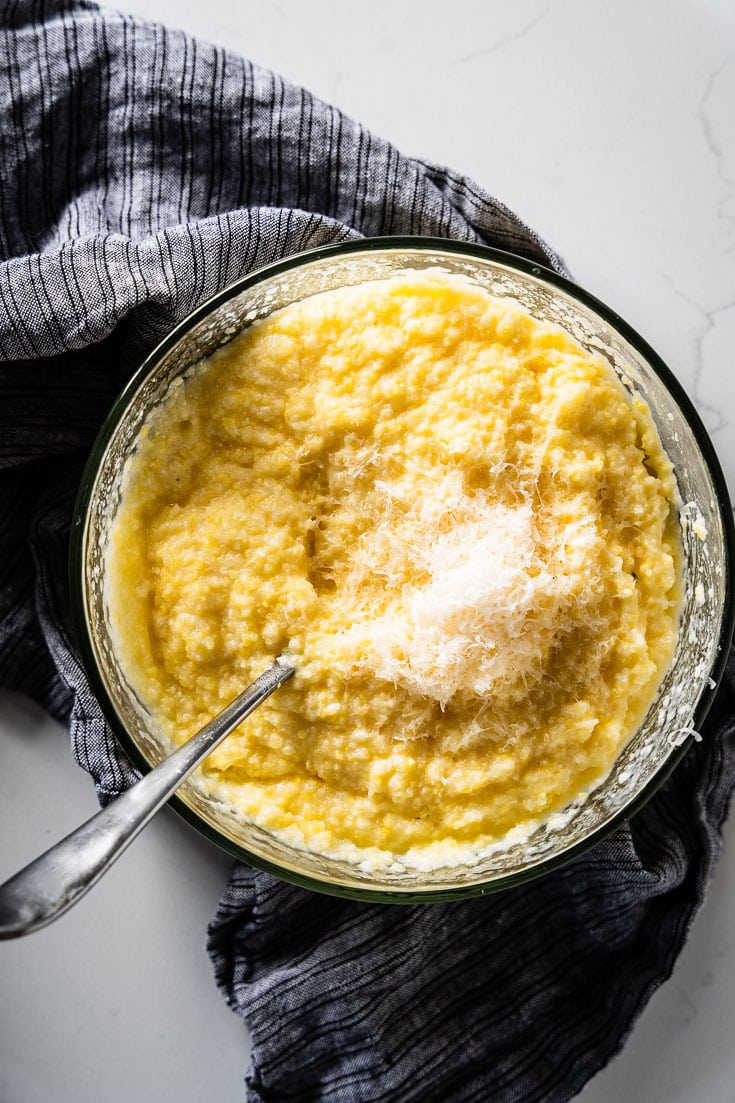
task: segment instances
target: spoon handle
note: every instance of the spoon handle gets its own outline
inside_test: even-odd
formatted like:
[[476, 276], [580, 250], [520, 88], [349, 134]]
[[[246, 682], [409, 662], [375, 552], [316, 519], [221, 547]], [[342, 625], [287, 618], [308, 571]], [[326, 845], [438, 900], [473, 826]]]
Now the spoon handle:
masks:
[[0, 886], [0, 938], [10, 938], [27, 934], [48, 924], [75, 904], [111, 866], [154, 815], [203, 759], [245, 718], [294, 673], [294, 668], [277, 661], [215, 717], [172, 754], [109, 805]]

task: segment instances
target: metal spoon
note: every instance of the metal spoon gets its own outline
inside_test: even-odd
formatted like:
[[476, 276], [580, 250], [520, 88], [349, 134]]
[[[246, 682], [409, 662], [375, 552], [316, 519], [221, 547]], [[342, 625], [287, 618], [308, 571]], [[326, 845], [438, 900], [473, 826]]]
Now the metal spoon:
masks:
[[294, 674], [294, 668], [279, 659], [203, 728], [138, 782], [73, 832], [0, 886], [0, 938], [10, 938], [27, 934], [48, 924], [73, 906], [104, 874], [160, 808], [199, 764], [242, 720]]

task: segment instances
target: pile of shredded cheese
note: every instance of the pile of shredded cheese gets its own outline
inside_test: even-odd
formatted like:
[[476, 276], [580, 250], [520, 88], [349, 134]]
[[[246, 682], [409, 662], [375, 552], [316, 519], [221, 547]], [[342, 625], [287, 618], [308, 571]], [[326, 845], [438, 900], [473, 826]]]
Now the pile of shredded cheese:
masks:
[[[361, 595], [355, 623], [341, 636], [346, 655], [355, 652], [355, 665], [418, 695], [434, 699], [444, 708], [460, 690], [484, 698], [521, 680], [526, 684], [543, 676], [545, 660], [552, 649], [574, 626], [589, 625], [595, 616], [587, 599], [595, 590], [593, 567], [602, 537], [588, 516], [549, 524], [549, 517], [536, 517], [529, 495], [517, 504], [505, 505], [465, 491], [458, 473], [425, 487], [425, 493], [417, 502], [414, 495], [402, 497], [400, 489], [381, 482], [376, 488], [383, 501], [357, 548], [345, 578], [346, 591]], [[375, 617], [372, 580], [380, 576], [390, 597], [386, 610]]]

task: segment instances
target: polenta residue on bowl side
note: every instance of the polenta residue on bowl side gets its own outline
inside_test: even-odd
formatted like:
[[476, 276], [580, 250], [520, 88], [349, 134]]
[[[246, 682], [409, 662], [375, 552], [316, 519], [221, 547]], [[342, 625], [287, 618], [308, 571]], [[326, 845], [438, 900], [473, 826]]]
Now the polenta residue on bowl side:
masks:
[[464, 278], [429, 269], [314, 295], [254, 324], [177, 383], [148, 425], [129, 464], [108, 554], [107, 600], [120, 657], [135, 689], [172, 741], [180, 741], [206, 722], [278, 655], [291, 655], [298, 672], [209, 758], [198, 783], [249, 819], [298, 847], [371, 865], [443, 866], [465, 861], [599, 784], [648, 709], [672, 654], [677, 629], [679, 541], [674, 477], [646, 405], [627, 393], [606, 361], [588, 353], [560, 328], [534, 319], [512, 300], [498, 299]]

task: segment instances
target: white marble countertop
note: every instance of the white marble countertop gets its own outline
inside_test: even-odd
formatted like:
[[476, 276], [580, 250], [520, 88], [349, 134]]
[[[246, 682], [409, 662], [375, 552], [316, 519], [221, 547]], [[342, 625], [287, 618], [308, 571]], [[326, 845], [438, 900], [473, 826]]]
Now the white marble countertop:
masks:
[[[562, 253], [576, 280], [617, 310], [657, 349], [689, 391], [713, 437], [733, 495], [735, 491], [735, 435], [728, 426], [735, 403], [735, 143], [735, 6], [728, 0], [464, 0], [378, 0], [361, 5], [331, 0], [290, 0], [267, 4], [246, 0], [131, 0], [126, 9], [177, 26], [248, 56], [327, 99], [411, 155], [444, 163], [471, 177], [514, 209]], [[226, 1008], [215, 987], [204, 945], [205, 929], [227, 877], [231, 861], [166, 810], [87, 899], [51, 928], [0, 948], [0, 1100], [7, 1103], [93, 1103], [241, 1101], [248, 1052], [245, 1025]], [[735, 1048], [732, 1043], [735, 981], [735, 830], [731, 824], [712, 888], [671, 978], [654, 996], [621, 1054], [583, 1091], [584, 1102], [731, 1103], [735, 1097]], [[73, 763], [64, 731], [24, 701], [0, 694], [0, 881], [96, 809], [91, 781]]]

